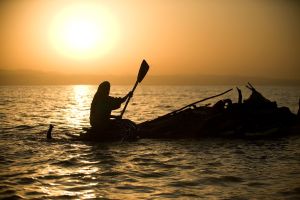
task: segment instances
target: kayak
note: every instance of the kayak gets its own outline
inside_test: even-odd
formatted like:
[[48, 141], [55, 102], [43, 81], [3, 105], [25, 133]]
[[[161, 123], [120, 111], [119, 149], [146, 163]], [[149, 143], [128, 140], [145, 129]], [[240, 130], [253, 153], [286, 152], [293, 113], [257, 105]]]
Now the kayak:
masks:
[[91, 128], [83, 128], [83, 132], [78, 135], [71, 134], [67, 133], [66, 135], [70, 137], [74, 140], [89, 141], [101, 142], [112, 141], [124, 141], [133, 140], [137, 139], [137, 127], [135, 123], [130, 120], [126, 119], [121, 119], [123, 120], [118, 120], [115, 124], [114, 128], [105, 130], [99, 130]]

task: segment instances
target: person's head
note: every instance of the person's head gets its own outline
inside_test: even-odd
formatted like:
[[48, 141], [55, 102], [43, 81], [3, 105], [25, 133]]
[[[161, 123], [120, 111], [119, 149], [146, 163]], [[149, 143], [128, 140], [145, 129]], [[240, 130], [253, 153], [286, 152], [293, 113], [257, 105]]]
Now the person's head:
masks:
[[110, 90], [110, 83], [107, 81], [105, 81], [101, 83], [98, 88], [97, 93], [102, 96], [109, 96]]

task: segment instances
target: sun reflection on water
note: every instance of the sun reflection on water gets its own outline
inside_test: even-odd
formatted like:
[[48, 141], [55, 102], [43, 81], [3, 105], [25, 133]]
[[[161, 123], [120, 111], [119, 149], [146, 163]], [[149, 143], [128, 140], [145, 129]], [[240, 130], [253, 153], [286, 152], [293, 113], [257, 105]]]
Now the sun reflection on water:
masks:
[[[50, 196], [59, 197], [65, 196], [66, 197], [78, 197], [78, 199], [89, 199], [99, 197], [97, 196], [93, 187], [97, 187], [99, 183], [93, 175], [99, 171], [99, 167], [85, 166], [80, 169], [76, 168], [72, 166], [67, 167], [59, 166], [62, 160], [54, 162], [54, 164], [48, 165], [42, 168], [37, 171], [37, 175], [39, 176], [39, 182], [44, 183], [43, 185], [36, 188], [36, 190], [46, 194]], [[79, 180], [83, 178], [87, 180], [93, 180], [89, 182]], [[27, 189], [33, 189], [30, 185]], [[82, 186], [78, 187], [78, 184], [82, 184]], [[61, 183], [64, 182], [64, 184]]]
[[89, 86], [83, 85], [77, 85], [73, 86], [73, 92], [74, 96], [72, 98], [72, 103], [65, 114], [65, 117], [68, 123], [72, 125], [74, 127], [82, 127], [83, 125], [87, 125], [88, 120], [89, 116], [90, 95], [90, 90]]

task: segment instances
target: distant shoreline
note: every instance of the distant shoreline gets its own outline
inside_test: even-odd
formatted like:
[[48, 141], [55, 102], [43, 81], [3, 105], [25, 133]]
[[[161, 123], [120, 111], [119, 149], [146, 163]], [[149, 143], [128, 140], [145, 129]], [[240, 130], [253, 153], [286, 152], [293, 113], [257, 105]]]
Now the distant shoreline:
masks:
[[[111, 75], [100, 75], [78, 74], [70, 75], [72, 74], [66, 74], [51, 72], [43, 72], [27, 70], [0, 70], [0, 85], [96, 85], [100, 82], [105, 80], [109, 80], [112, 84], [117, 85], [132, 85], [135, 81], [136, 77], [132, 75], [131, 76]], [[300, 86], [300, 80], [279, 79], [273, 78], [256, 77], [232, 75], [162, 75], [153, 75], [149, 74], [143, 82], [143, 85], [179, 85], [177, 86], [184, 85], [243, 85], [250, 82], [256, 85], [285, 86]]]

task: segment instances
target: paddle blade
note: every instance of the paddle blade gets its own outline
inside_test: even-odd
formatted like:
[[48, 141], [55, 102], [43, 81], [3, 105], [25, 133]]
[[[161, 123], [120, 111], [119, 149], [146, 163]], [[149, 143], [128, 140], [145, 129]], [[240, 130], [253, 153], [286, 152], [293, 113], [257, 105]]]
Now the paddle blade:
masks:
[[138, 75], [137, 80], [139, 83], [143, 80], [147, 73], [149, 69], [149, 67], [148, 63], [144, 60], [143, 60], [140, 67]]

